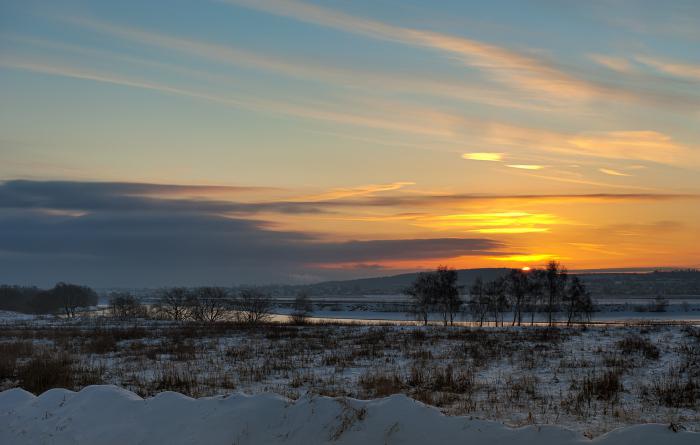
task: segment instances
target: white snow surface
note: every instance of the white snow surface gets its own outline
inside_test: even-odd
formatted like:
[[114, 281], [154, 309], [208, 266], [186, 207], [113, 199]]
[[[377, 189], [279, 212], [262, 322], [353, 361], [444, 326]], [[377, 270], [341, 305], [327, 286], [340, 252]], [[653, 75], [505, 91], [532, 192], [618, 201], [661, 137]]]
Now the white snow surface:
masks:
[[230, 396], [193, 399], [174, 392], [163, 392], [152, 398], [144, 399], [131, 392], [113, 385], [88, 386], [78, 392], [54, 388], [37, 397], [21, 389], [12, 389], [0, 393], [0, 444], [238, 444], [407, 444], [478, 444], [559, 445], [589, 443], [598, 444], [636, 445], [669, 444], [700, 444], [700, 433], [670, 431], [669, 425], [649, 424], [620, 428], [591, 440], [577, 433], [558, 426], [530, 426], [514, 429], [497, 422], [445, 416], [437, 409], [400, 395], [370, 401], [316, 396], [292, 401], [281, 396], [269, 394], [248, 395], [234, 394]]

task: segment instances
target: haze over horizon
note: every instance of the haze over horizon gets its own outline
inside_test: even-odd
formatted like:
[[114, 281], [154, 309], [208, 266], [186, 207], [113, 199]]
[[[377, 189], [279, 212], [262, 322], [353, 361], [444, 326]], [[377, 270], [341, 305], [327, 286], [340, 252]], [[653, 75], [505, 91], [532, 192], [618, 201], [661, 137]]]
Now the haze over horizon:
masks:
[[506, 1], [480, 2], [243, 0], [123, 2], [67, 0], [51, 2], [32, 1], [0, 3], [0, 283], [49, 285], [62, 280], [102, 287], [219, 284], [300, 283], [396, 274], [445, 265], [456, 268], [539, 266], [554, 258], [572, 269], [700, 267], [700, 3], [691, 0], [668, 2], [612, 0], [596, 2]]

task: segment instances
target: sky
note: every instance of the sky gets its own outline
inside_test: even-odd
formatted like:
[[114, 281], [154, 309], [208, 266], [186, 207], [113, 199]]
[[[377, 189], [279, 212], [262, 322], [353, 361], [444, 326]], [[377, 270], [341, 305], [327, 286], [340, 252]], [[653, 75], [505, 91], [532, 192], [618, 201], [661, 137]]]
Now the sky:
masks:
[[311, 2], [306, 0], [0, 1], [0, 283], [48, 285], [66, 280], [100, 287], [311, 282], [391, 274], [437, 267], [536, 267], [557, 259], [571, 270], [700, 266], [700, 3], [696, 1], [434, 1], [392, 0]]

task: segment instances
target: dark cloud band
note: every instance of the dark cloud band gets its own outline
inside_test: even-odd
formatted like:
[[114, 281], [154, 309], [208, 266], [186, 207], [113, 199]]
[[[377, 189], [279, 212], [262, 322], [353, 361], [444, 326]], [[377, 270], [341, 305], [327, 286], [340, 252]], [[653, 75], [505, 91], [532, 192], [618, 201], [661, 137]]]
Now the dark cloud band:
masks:
[[382, 261], [443, 258], [487, 253], [493, 255], [506, 247], [498, 241], [482, 238], [405, 239], [331, 242], [321, 240], [310, 233], [272, 230], [268, 223], [257, 220], [225, 217], [219, 214], [236, 208], [239, 203], [134, 196], [135, 192], [151, 192], [151, 188], [114, 183], [42, 182], [14, 181], [0, 185], [0, 281], [42, 284], [46, 281], [71, 280], [97, 285], [221, 284], [288, 281], [290, 276], [321, 272], [325, 263], [373, 263]]

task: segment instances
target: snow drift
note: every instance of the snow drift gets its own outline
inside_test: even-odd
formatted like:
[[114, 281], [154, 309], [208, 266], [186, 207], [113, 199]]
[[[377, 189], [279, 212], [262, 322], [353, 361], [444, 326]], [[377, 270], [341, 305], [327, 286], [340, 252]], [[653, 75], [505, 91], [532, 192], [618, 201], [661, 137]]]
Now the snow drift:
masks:
[[54, 388], [37, 397], [21, 389], [12, 389], [0, 393], [0, 444], [121, 444], [130, 443], [153, 444], [319, 444], [323, 443], [356, 444], [519, 444], [557, 445], [586, 443], [623, 445], [668, 444], [700, 444], [700, 433], [671, 431], [667, 425], [651, 424], [620, 428], [592, 441], [574, 432], [557, 426], [531, 426], [514, 429], [495, 422], [444, 416], [437, 409], [400, 395], [369, 401], [322, 397], [306, 397], [294, 402], [278, 395], [266, 394], [252, 396], [237, 394], [231, 396], [193, 399], [171, 391], [145, 400], [133, 393], [115, 386], [89, 386], [78, 392]]

